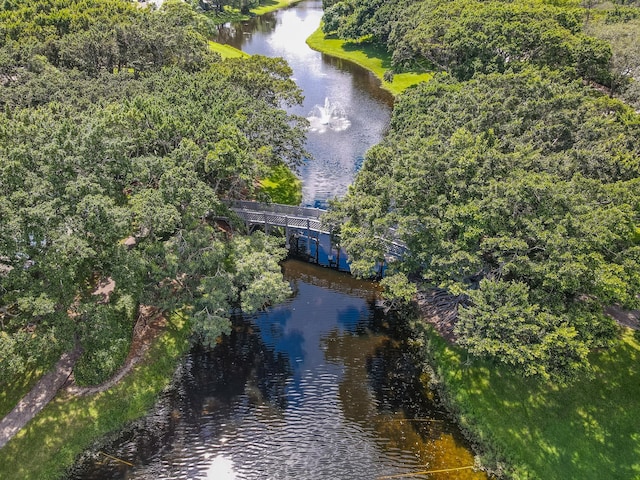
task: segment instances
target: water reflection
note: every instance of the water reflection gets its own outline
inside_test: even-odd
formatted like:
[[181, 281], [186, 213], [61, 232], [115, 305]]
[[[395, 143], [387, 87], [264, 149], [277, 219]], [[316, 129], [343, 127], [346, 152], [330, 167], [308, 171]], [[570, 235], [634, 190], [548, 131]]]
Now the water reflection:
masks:
[[[70, 478], [165, 479], [185, 478], [309, 480], [314, 479], [372, 479], [429, 469], [455, 467], [474, 463], [455, 427], [426, 398], [410, 348], [398, 339], [395, 324], [374, 308], [377, 295], [376, 285], [301, 262], [288, 261], [284, 272], [294, 288], [295, 296], [279, 307], [252, 318], [235, 318], [233, 331], [212, 351], [194, 348], [183, 363], [174, 387], [164, 395], [153, 414], [100, 449], [135, 465], [131, 467], [90, 454]], [[468, 470], [446, 478], [485, 478]]]
[[303, 182], [303, 205], [325, 207], [328, 199], [344, 194], [362, 163], [365, 152], [371, 146], [379, 142], [388, 125], [393, 98], [389, 93], [381, 89], [378, 80], [369, 72], [347, 61], [334, 59], [310, 49], [306, 44], [306, 38], [319, 27], [322, 14], [321, 2], [316, 0], [302, 2], [294, 7], [238, 24], [229, 24], [219, 29], [218, 41], [232, 45], [252, 54], [284, 57], [292, 68], [294, 80], [303, 90], [305, 97], [303, 105], [290, 109], [291, 113], [307, 117], [316, 105], [323, 106], [326, 98], [340, 104], [349, 123], [347, 128], [328, 129], [316, 128], [308, 132], [306, 147], [312, 156], [299, 171]]

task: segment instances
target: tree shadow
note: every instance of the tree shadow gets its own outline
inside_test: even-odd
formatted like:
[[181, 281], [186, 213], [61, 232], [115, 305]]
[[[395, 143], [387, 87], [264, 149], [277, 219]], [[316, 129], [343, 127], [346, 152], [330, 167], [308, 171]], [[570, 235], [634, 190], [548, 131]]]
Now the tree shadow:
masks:
[[609, 350], [594, 352], [591, 357], [594, 373], [577, 379], [571, 385], [559, 385], [521, 376], [489, 362], [474, 361], [465, 364], [465, 353], [460, 349], [448, 348], [443, 356], [438, 354], [442, 364], [449, 368], [447, 383], [455, 386], [451, 389], [454, 402], [459, 409], [459, 414], [476, 437], [493, 444], [493, 455], [507, 459], [518, 472], [533, 471], [538, 477], [547, 479], [564, 478], [598, 479], [602, 478], [619, 479], [637, 478], [640, 473], [640, 436], [637, 420], [640, 416], [640, 351], [635, 343], [625, 340]]

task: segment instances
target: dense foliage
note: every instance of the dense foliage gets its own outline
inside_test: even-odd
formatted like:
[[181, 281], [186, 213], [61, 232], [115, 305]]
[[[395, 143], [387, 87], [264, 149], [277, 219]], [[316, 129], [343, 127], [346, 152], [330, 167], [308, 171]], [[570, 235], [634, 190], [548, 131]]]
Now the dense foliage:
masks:
[[[128, 2], [24, 1], [6, 1], [0, 13], [0, 180], [0, 361], [4, 380], [71, 347], [76, 340], [85, 349], [83, 377], [90, 382], [111, 372], [96, 373], [96, 369], [113, 370], [124, 353], [139, 303], [169, 308], [185, 304], [192, 306], [195, 330], [205, 342], [212, 342], [228, 325], [226, 318], [235, 306], [251, 311], [283, 298], [289, 291], [277, 264], [284, 252], [265, 236], [230, 238], [215, 222], [216, 215], [229, 215], [220, 198], [254, 196], [260, 179], [284, 165], [294, 166], [302, 159], [305, 121], [288, 115], [279, 107], [301, 101], [301, 96], [283, 60], [258, 57], [220, 62], [211, 53], [189, 6], [170, 2], [158, 11], [137, 8]], [[99, 281], [115, 280], [115, 290], [109, 295], [93, 294]]]
[[527, 70], [520, 73], [476, 75], [472, 81], [459, 83], [446, 74], [407, 92], [396, 102], [390, 130], [384, 142], [368, 151], [363, 168], [345, 199], [336, 206], [335, 216], [348, 219], [342, 230], [342, 243], [353, 258], [353, 269], [366, 274], [375, 260], [382, 259], [391, 226], [409, 246], [409, 252], [399, 268], [406, 272], [419, 272], [425, 281], [469, 297], [468, 307], [461, 310], [457, 331], [460, 343], [474, 354], [493, 356], [530, 374], [560, 377], [570, 375], [586, 366], [588, 349], [607, 344], [614, 334], [613, 321], [603, 315], [603, 306], [615, 303], [636, 307], [640, 281], [640, 117], [628, 107], [554, 71]]
[[324, 17], [324, 31], [349, 40], [368, 38], [386, 44], [393, 57], [394, 69], [399, 70], [419, 64], [435, 69], [448, 71], [460, 79], [469, 79], [476, 73], [488, 73], [519, 69], [528, 64], [572, 68], [578, 76], [606, 84], [610, 83], [608, 64], [612, 55], [608, 42], [582, 34], [582, 14], [580, 10], [550, 3], [528, 1], [424, 0], [393, 0], [389, 3], [378, 0], [355, 1], [343, 0], [328, 8]]

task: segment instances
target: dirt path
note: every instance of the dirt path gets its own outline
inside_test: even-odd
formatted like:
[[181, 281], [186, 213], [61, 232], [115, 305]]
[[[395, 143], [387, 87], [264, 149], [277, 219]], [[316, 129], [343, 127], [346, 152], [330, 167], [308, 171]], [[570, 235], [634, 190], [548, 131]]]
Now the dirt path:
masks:
[[130, 352], [123, 366], [112, 378], [100, 385], [91, 387], [80, 387], [74, 384], [72, 370], [81, 353], [78, 348], [71, 352], [64, 353], [51, 371], [44, 375], [36, 384], [28, 394], [23, 397], [12, 411], [0, 420], [0, 449], [50, 402], [63, 387], [68, 394], [75, 396], [96, 394], [107, 390], [116, 384], [130, 372], [142, 359], [155, 338], [163, 331], [167, 323], [165, 318], [155, 309], [148, 307], [141, 307], [141, 312], [134, 328], [133, 337]]
[[38, 413], [51, 401], [58, 391], [68, 380], [72, 372], [73, 367], [80, 355], [79, 348], [71, 352], [64, 353], [53, 369], [42, 377], [27, 395], [21, 399], [13, 410], [0, 421], [0, 449]]
[[625, 310], [618, 306], [610, 306], [605, 308], [605, 313], [613, 318], [619, 324], [626, 327], [630, 328], [634, 330], [640, 330], [640, 310]]

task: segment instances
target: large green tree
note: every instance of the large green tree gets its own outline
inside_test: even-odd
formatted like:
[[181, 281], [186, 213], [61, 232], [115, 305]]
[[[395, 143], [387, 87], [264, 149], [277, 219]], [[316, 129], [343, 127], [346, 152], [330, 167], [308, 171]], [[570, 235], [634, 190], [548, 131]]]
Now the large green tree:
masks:
[[[408, 244], [408, 253], [396, 266], [406, 273], [419, 272], [424, 281], [470, 299], [462, 311], [457, 329], [459, 341], [474, 353], [492, 356], [519, 367], [525, 372], [560, 377], [586, 365], [589, 348], [605, 345], [615, 332], [611, 320], [603, 315], [603, 306], [616, 303], [634, 307], [640, 287], [640, 246], [637, 239], [640, 222], [640, 117], [627, 106], [552, 71], [528, 70], [522, 73], [482, 75], [462, 84], [444, 75], [407, 92], [396, 103], [389, 133], [383, 142], [368, 152], [362, 170], [344, 200], [337, 203], [334, 215], [344, 220], [341, 242], [350, 254], [354, 271], [365, 275], [384, 255], [391, 228]], [[566, 344], [571, 359], [557, 359], [560, 344]]]
[[[250, 312], [282, 299], [290, 291], [277, 266], [284, 252], [267, 237], [230, 237], [216, 222], [216, 216], [232, 216], [219, 199], [253, 197], [261, 179], [275, 168], [294, 168], [304, 156], [305, 120], [285, 113], [280, 107], [301, 101], [301, 93], [290, 78], [291, 71], [283, 60], [260, 57], [222, 61], [211, 55], [199, 20], [185, 4], [168, 3], [158, 11], [134, 8], [128, 2], [14, 2], [0, 10], [0, 70], [5, 73], [0, 88], [0, 353], [3, 380], [49, 360], [78, 341], [86, 351], [76, 373], [86, 382], [98, 381], [112, 372], [125, 355], [139, 303], [168, 309], [186, 305], [191, 309], [195, 334], [209, 344], [228, 327], [228, 316], [236, 307]], [[109, 297], [94, 294], [97, 284], [108, 279], [116, 283]]]
[[572, 68], [577, 76], [604, 84], [610, 85], [609, 62], [612, 55], [608, 42], [582, 34], [582, 12], [575, 7], [541, 2], [517, 1], [513, 2], [464, 0], [445, 1], [439, 0], [394, 0], [390, 2], [342, 0], [328, 8], [324, 17], [324, 31], [348, 40], [372, 39], [387, 46], [392, 55], [394, 68], [398, 70], [419, 66], [448, 72], [460, 79], [469, 79], [476, 73], [502, 72], [519, 69], [531, 63], [556, 68]]

